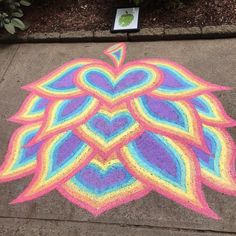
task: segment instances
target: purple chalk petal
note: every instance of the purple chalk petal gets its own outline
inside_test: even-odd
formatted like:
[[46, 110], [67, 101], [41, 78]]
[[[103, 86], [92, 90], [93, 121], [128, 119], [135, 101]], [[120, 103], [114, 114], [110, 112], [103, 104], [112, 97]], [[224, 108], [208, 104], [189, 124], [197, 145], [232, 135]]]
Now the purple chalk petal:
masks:
[[201, 150], [196, 147], [193, 146], [192, 149], [197, 157], [199, 159], [200, 159], [206, 163], [211, 164], [212, 159], [214, 159], [214, 151], [211, 141], [208, 137], [209, 136], [205, 135], [205, 141], [208, 148], [211, 154], [210, 155]]
[[154, 140], [150, 134], [146, 133], [142, 135], [137, 139], [135, 141], [137, 148], [142, 155], [145, 159], [147, 161], [152, 165], [157, 167], [162, 170], [175, 177], [177, 177], [177, 167], [171, 156], [169, 151], [159, 143], [155, 140]]
[[84, 103], [88, 98], [88, 96], [82, 96], [74, 99], [66, 100], [65, 99], [65, 103], [66, 105], [60, 114], [61, 118], [62, 119], [67, 116], [71, 114], [75, 111], [79, 109], [77, 108], [81, 108], [79, 107], [85, 104]]
[[138, 71], [131, 72], [126, 75], [115, 87], [115, 93], [117, 94], [128, 88], [133, 87], [140, 84], [147, 79], [148, 75], [148, 73], [143, 70], [136, 70]]
[[77, 71], [78, 71], [78, 69], [74, 69], [70, 71], [64, 75], [59, 79], [54, 82], [52, 82], [49, 86], [55, 89], [70, 89], [76, 87], [74, 84], [73, 80]]
[[208, 107], [203, 103], [198, 99], [200, 98], [193, 98], [195, 99], [191, 99], [192, 104], [197, 108], [195, 109], [198, 109], [204, 112], [208, 113], [209, 111]]
[[88, 82], [96, 87], [100, 88], [104, 91], [108, 92], [109, 94], [113, 94], [114, 90], [113, 86], [112, 85], [103, 74], [99, 73], [95, 71], [92, 71], [87, 74], [86, 79]]
[[200, 159], [206, 163], [210, 164], [208, 163], [210, 163], [210, 158], [212, 158], [212, 156], [199, 149], [195, 147], [192, 147], [192, 149], [194, 152], [197, 158]]
[[38, 143], [30, 147], [26, 148], [24, 148], [25, 152], [24, 158], [25, 157], [26, 158], [31, 157], [36, 154], [41, 146], [42, 143]]
[[35, 108], [37, 112], [37, 110], [45, 109], [49, 102], [49, 100], [44, 98], [40, 98], [40, 100], [37, 104]]
[[73, 153], [77, 151], [81, 144], [81, 141], [76, 135], [72, 134], [67, 138], [66, 138], [65, 142], [59, 147], [56, 153], [58, 155], [54, 158], [56, 158], [56, 162], [54, 162], [54, 168], [58, 167], [59, 166], [69, 158]]
[[173, 123], [175, 123], [182, 126], [185, 126], [184, 120], [180, 113], [175, 107], [172, 103], [171, 101], [167, 101], [158, 99], [150, 96], [143, 96], [142, 99], [142, 101], [150, 113], [150, 115], [157, 119], [167, 121]]
[[184, 89], [192, 87], [192, 86], [184, 81], [186, 79], [181, 77], [181, 76], [176, 74], [170, 70], [168, 69], [161, 69], [164, 75], [164, 80], [161, 86], [161, 87], [165, 87], [172, 88], [176, 90], [177, 89]]

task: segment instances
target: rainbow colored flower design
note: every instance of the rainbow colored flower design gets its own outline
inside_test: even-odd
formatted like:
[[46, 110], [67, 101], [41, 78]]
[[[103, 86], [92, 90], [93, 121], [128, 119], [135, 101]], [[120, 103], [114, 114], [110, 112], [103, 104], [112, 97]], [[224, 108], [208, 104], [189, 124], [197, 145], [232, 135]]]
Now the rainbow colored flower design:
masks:
[[56, 189], [66, 198], [73, 203], [97, 215], [117, 206], [145, 196], [152, 190], [176, 202], [203, 215], [217, 219], [220, 218], [209, 207], [205, 199], [202, 189], [203, 184], [215, 190], [230, 195], [236, 195], [235, 171], [234, 167], [235, 157], [235, 144], [225, 128], [235, 126], [236, 122], [227, 115], [219, 101], [211, 92], [219, 90], [228, 90], [229, 88], [212, 84], [199, 78], [181, 66], [169, 61], [160, 59], [145, 59], [131, 62], [124, 64], [126, 53], [126, 46], [123, 42], [108, 48], [104, 53], [113, 60], [114, 66], [97, 59], [80, 59], [69, 62], [40, 80], [23, 87], [31, 92], [18, 112], [10, 120], [23, 125], [15, 131], [9, 143], [9, 148], [4, 161], [0, 169], [0, 182], [12, 181], [33, 174], [33, 179], [27, 188], [11, 203], [19, 203], [35, 199]]

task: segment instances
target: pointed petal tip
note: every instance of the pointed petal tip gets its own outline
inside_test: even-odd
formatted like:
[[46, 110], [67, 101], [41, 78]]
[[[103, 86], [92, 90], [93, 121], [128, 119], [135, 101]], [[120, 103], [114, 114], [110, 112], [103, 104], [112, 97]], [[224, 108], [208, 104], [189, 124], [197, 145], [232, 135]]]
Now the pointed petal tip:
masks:
[[226, 86], [220, 86], [221, 89], [227, 91], [234, 90], [234, 88]]
[[215, 212], [206, 204], [205, 205], [204, 203], [205, 207], [203, 205], [203, 208], [197, 209], [196, 212], [201, 214], [206, 217], [216, 220], [221, 220], [221, 217]]
[[215, 220], [220, 220], [221, 218], [216, 212], [209, 207], [208, 203], [204, 200], [203, 201], [201, 205], [202, 205], [198, 210], [197, 208], [197, 212], [209, 218], [211, 218]]
[[221, 218], [218, 214], [213, 211], [214, 210], [209, 209], [208, 212], [207, 216], [215, 220], [221, 220]]
[[215, 84], [210, 83], [209, 85], [213, 90], [218, 91], [222, 91], [220, 90], [225, 91], [233, 90], [233, 88], [228, 86], [223, 86]]
[[98, 217], [105, 211], [101, 211], [97, 209], [93, 211], [89, 211], [94, 217]]
[[13, 205], [25, 202], [30, 201], [38, 197], [38, 196], [33, 195], [35, 194], [29, 194], [28, 196], [25, 190], [24, 192], [23, 192], [15, 199], [9, 203], [9, 204]]
[[22, 124], [19, 120], [17, 116], [18, 115], [14, 115], [10, 117], [6, 120], [9, 122], [17, 123], [21, 123]]
[[21, 86], [22, 91], [23, 90], [28, 90], [26, 91], [30, 90], [30, 86], [28, 85], [25, 85]]
[[124, 42], [120, 42], [120, 43], [113, 44], [113, 45], [104, 50], [104, 52], [105, 54], [110, 53], [113, 51], [118, 50], [120, 48], [126, 48], [126, 44]]
[[229, 122], [229, 127], [235, 127], [236, 125], [236, 121], [234, 119], [230, 124]]
[[[82, 207], [80, 204], [79, 207], [81, 207], [87, 211], [95, 217], [98, 217], [110, 210], [109, 206], [108, 209], [106, 206], [102, 206], [98, 208], [90, 206], [88, 207]], [[111, 209], [113, 209], [112, 207]]]
[[15, 116], [12, 116], [8, 118], [7, 121], [12, 122], [16, 121], [15, 120]]
[[5, 171], [0, 171], [0, 183], [5, 183], [14, 181], [27, 176], [32, 174], [33, 171], [31, 170], [27, 171], [24, 171], [23, 173], [23, 171], [17, 174], [13, 174], [4, 172]]
[[[232, 118], [230, 118], [223, 123], [219, 123], [213, 124], [215, 125], [214, 126], [218, 126], [224, 128], [228, 128], [235, 127], [236, 125], [236, 121]], [[212, 124], [208, 124], [211, 126], [213, 126]]]
[[21, 196], [19, 196], [15, 199], [10, 202], [10, 203], [8, 204], [13, 205], [19, 204], [32, 200], [30, 199], [25, 198], [20, 195]]
[[13, 200], [8, 204], [13, 205], [14, 205], [24, 202], [22, 201], [17, 197], [17, 198]]

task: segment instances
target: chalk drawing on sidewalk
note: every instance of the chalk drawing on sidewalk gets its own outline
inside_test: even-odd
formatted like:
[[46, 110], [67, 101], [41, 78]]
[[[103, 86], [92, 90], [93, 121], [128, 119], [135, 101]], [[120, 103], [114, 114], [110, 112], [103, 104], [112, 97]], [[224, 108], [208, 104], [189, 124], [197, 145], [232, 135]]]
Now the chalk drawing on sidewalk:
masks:
[[146, 196], [150, 191], [154, 191], [196, 212], [211, 218], [219, 219], [218, 215], [210, 209], [205, 199], [202, 186], [205, 185], [217, 191], [236, 196], [235, 171], [234, 167], [235, 157], [235, 144], [225, 128], [235, 126], [236, 122], [227, 115], [218, 99], [211, 93], [215, 91], [229, 90], [229, 88], [212, 84], [201, 79], [174, 62], [157, 58], [139, 60], [125, 63], [126, 47], [125, 43], [118, 43], [103, 51], [112, 61], [114, 66], [97, 59], [77, 59], [65, 64], [40, 80], [22, 87], [30, 93], [20, 109], [10, 120], [23, 125], [12, 134], [7, 153], [0, 169], [0, 182], [12, 181], [33, 174], [32, 180], [29, 185], [11, 204], [15, 204], [35, 199], [56, 189], [68, 200], [96, 215], [118, 206]]

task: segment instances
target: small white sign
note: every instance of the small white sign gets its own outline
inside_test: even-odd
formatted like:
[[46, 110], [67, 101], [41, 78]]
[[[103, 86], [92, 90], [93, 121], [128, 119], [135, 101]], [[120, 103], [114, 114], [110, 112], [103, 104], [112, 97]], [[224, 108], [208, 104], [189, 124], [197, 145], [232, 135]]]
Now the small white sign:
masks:
[[112, 30], [113, 32], [122, 31], [138, 31], [139, 29], [139, 11], [140, 11], [139, 7], [131, 7], [127, 8], [118, 8], [116, 11], [114, 22]]

